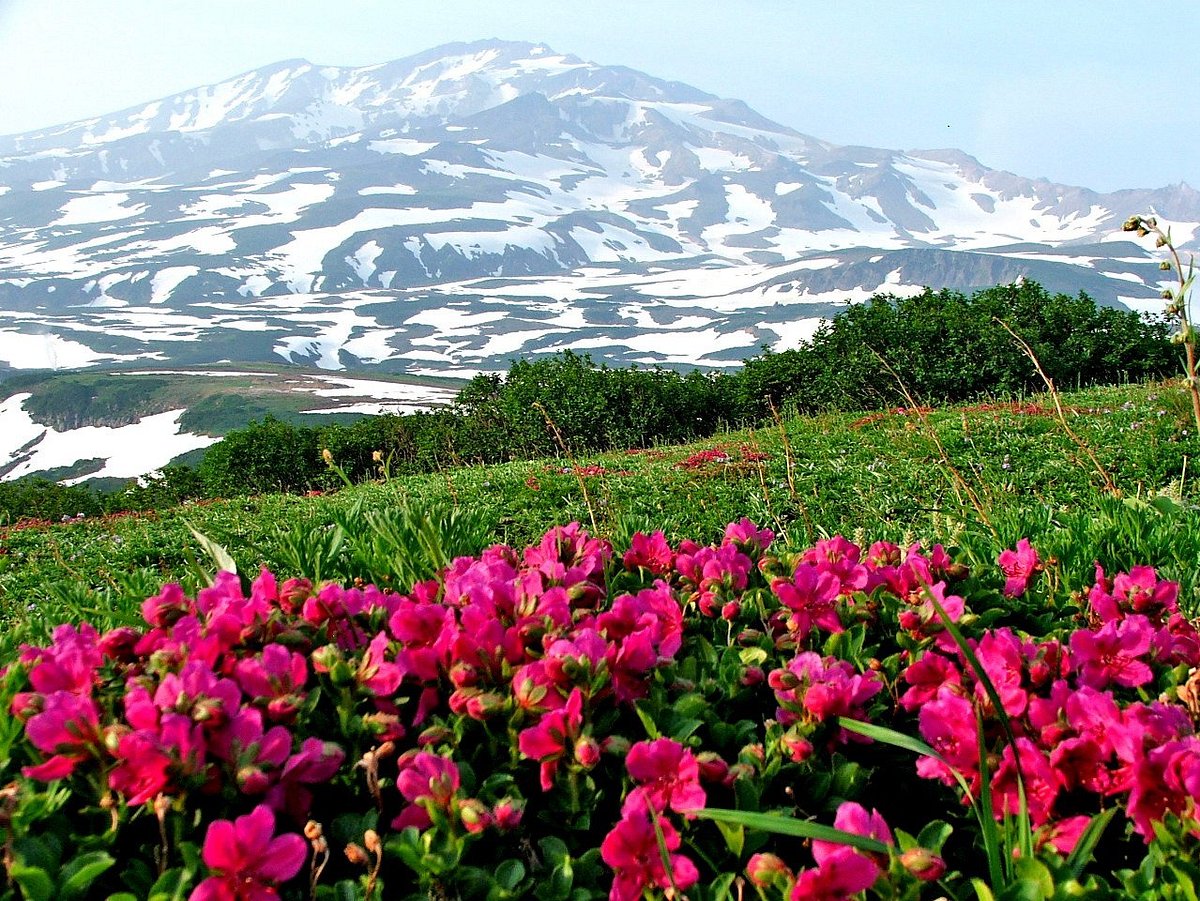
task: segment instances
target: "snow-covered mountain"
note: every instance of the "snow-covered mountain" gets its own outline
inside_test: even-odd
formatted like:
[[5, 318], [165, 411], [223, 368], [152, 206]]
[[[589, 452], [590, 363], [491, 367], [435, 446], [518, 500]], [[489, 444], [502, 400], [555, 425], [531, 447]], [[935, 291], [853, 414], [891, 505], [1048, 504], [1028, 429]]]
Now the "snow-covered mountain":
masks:
[[410, 58], [366, 68], [335, 68], [292, 60], [132, 109], [39, 132], [0, 138], [0, 366], [72, 366], [150, 358], [180, 363], [281, 358], [336, 368], [372, 362], [395, 370], [437, 371], [503, 368], [510, 356], [576, 347], [608, 360], [727, 365], [762, 346], [792, 344], [838, 304], [884, 290], [900, 293], [928, 285], [971, 288], [1028, 276], [1057, 291], [1086, 291], [1103, 303], [1158, 309], [1157, 259], [1118, 231], [1126, 216], [1154, 209], [1183, 247], [1200, 248], [1200, 194], [1185, 185], [1103, 194], [991, 170], [959, 151], [894, 151], [833, 145], [769, 121], [744, 104], [624, 68], [601, 66], [533, 44], [492, 41], [441, 47]]

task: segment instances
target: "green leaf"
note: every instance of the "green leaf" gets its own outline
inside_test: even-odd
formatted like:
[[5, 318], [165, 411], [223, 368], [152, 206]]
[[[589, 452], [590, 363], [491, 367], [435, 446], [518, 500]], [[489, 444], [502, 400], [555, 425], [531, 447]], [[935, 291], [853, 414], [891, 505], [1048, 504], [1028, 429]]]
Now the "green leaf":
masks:
[[63, 868], [59, 876], [61, 897], [66, 901], [71, 901], [84, 895], [96, 879], [115, 864], [115, 859], [106, 852], [98, 851], [84, 854], [72, 859]]
[[217, 569], [237, 573], [236, 563], [225, 547], [209, 538], [189, 523], [187, 523], [187, 528], [203, 549], [209, 555]]
[[497, 866], [495, 874], [495, 879], [498, 884], [509, 891], [515, 891], [517, 887], [525, 877], [526, 873], [525, 866], [517, 859], [506, 859]]
[[678, 742], [683, 742], [703, 725], [703, 721], [699, 719], [682, 719], [673, 724], [671, 731], [670, 738]]
[[635, 702], [635, 710], [645, 729], [649, 738], [653, 740], [660, 738], [661, 734], [651, 714], [645, 709], [644, 702]]
[[9, 878], [19, 886], [26, 901], [49, 901], [54, 895], [55, 890], [54, 883], [50, 876], [41, 868], [28, 866], [18, 863], [14, 863], [9, 870]]
[[918, 845], [935, 853], [939, 853], [953, 831], [953, 827], [944, 821], [936, 820], [927, 824], [918, 834], [917, 839]]
[[359, 897], [358, 885], [354, 881], [347, 879], [343, 879], [338, 881], [334, 886], [334, 893], [337, 901], [358, 901]]
[[833, 827], [778, 814], [755, 813], [744, 811], [706, 808], [692, 811], [696, 817], [775, 833], [845, 845], [873, 853], [889, 854], [889, 847], [878, 840], [837, 829]]
[[1092, 859], [1094, 850], [1107, 827], [1117, 812], [1117, 808], [1113, 807], [1093, 817], [1080, 836], [1074, 848], [1066, 860], [1066, 865], [1073, 879], [1078, 879], [1086, 866]]
[[991, 890], [986, 883], [976, 878], [971, 880], [971, 884], [975, 891], [978, 901], [995, 901], [995, 898]]
[[768, 658], [768, 654], [765, 649], [758, 647], [747, 647], [740, 651], [739, 656], [741, 663], [746, 666], [762, 665]]
[[744, 848], [745, 838], [745, 830], [743, 826], [732, 824], [719, 820], [714, 820], [715, 823], [725, 840], [727, 846], [733, 855], [740, 857]]
[[713, 880], [708, 889], [707, 898], [713, 901], [726, 901], [735, 897], [732, 892], [732, 886], [738, 875], [737, 873], [724, 873]]

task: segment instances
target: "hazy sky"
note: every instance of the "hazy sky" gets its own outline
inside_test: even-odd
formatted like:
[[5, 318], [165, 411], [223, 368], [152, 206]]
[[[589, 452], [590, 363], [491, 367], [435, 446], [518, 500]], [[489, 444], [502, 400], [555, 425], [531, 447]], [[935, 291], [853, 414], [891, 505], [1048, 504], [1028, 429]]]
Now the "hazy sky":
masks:
[[489, 38], [537, 41], [599, 63], [625, 65], [745, 102], [767, 117], [827, 141], [901, 149], [955, 147], [977, 156], [985, 165], [1100, 190], [1160, 186], [1185, 180], [1200, 188], [1200, 53], [1200, 1], [1172, 0], [1159, 5], [1108, 0], [824, 0], [397, 0], [0, 0], [0, 135], [117, 110], [287, 58], [331, 65], [364, 65], [400, 58], [443, 43]]

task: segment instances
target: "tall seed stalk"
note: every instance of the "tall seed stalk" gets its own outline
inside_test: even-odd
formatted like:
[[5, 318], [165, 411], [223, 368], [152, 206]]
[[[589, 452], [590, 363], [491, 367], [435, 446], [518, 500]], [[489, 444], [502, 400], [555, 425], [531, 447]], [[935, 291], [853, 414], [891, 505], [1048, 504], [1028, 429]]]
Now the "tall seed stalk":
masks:
[[1200, 433], [1200, 382], [1197, 377], [1197, 341], [1190, 311], [1190, 294], [1195, 278], [1195, 257], [1190, 257], [1185, 271], [1180, 255], [1171, 238], [1169, 229], [1164, 231], [1158, 224], [1155, 217], [1131, 216], [1122, 226], [1123, 231], [1136, 233], [1139, 238], [1153, 234], [1156, 238], [1156, 248], [1166, 248], [1171, 259], [1160, 262], [1160, 270], [1176, 272], [1178, 284], [1176, 288], [1163, 290], [1162, 297], [1169, 302], [1165, 311], [1167, 315], [1176, 319], [1178, 327], [1171, 341], [1183, 345], [1185, 353], [1186, 383], [1191, 398], [1196, 428]]

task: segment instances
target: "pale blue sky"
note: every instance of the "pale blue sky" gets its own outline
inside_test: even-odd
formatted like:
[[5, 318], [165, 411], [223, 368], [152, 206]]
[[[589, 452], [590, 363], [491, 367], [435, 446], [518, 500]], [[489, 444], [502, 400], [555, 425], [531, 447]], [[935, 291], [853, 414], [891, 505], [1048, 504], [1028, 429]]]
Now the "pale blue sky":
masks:
[[[897, 148], [957, 147], [990, 166], [1101, 190], [1160, 186], [1184, 180], [1200, 188], [1200, 60], [1196, 52], [1200, 2], [1185, 0], [1156, 5], [1105, 0], [867, 0], [817, 3], [804, 0], [332, 0], [0, 0], [0, 135], [113, 111], [291, 57], [328, 65], [364, 65], [399, 58], [446, 42], [489, 38], [537, 41], [599, 63], [625, 65], [743, 101], [772, 119], [831, 142]], [[1149, 72], [1160, 60], [1174, 67]]]

